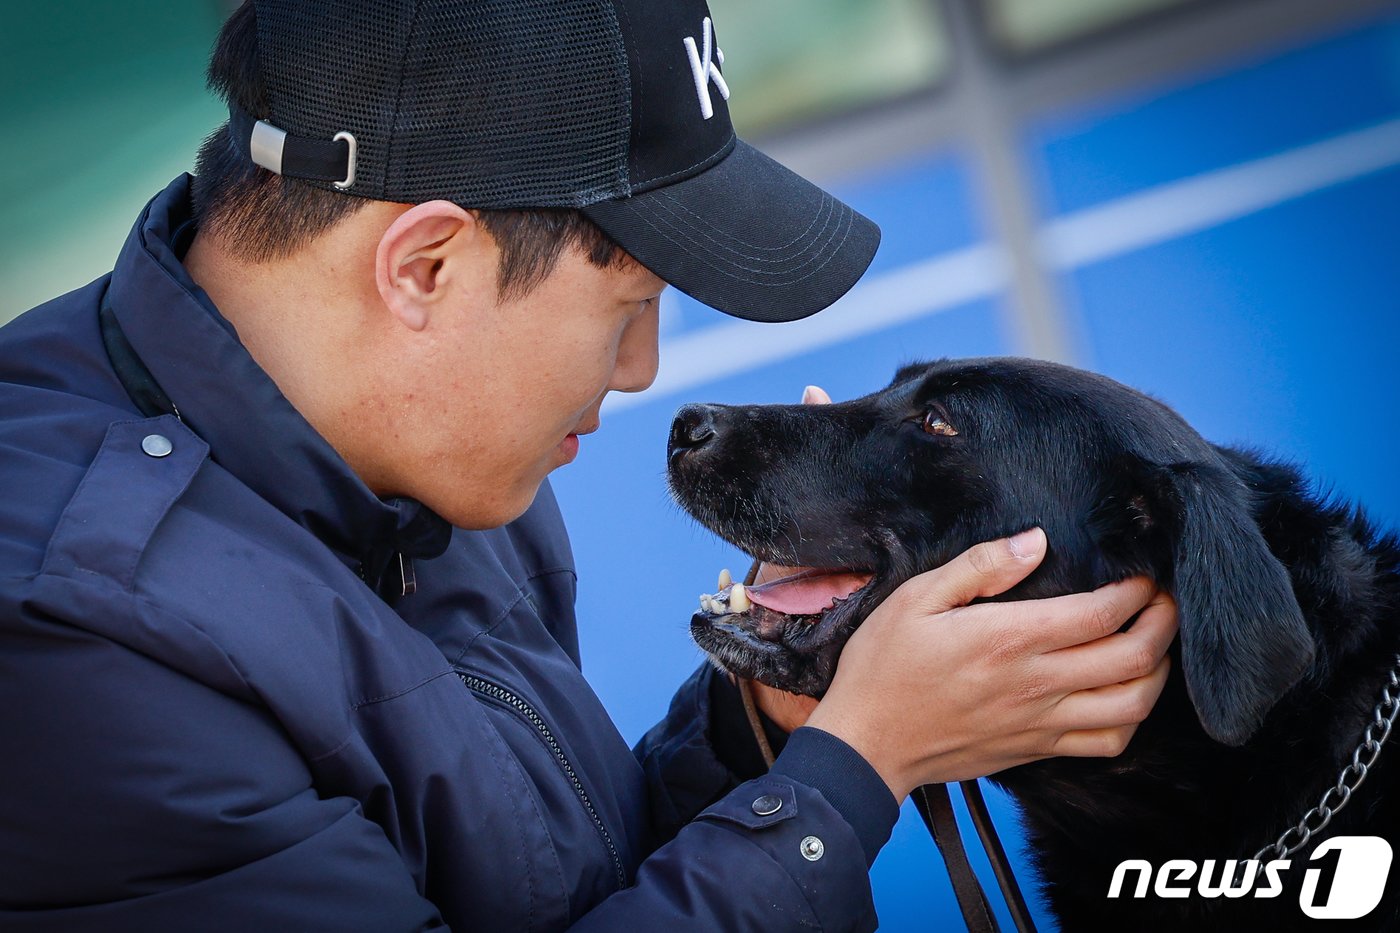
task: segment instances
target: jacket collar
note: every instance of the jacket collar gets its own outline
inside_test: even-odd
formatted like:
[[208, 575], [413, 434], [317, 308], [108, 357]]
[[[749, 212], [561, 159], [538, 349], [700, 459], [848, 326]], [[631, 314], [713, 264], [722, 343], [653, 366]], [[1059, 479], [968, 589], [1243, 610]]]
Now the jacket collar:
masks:
[[411, 557], [434, 557], [446, 549], [451, 530], [448, 524], [420, 502], [404, 498], [382, 500], [371, 491], [327, 441], [297, 411], [241, 344], [235, 329], [187, 274], [173, 244], [177, 232], [190, 216], [189, 175], [182, 175], [149, 203], [125, 243], [112, 276], [109, 299], [123, 333], [162, 390], [174, 402], [183, 421], [209, 444], [213, 460], [357, 568], [373, 587], [387, 576], [397, 581], [398, 566], [390, 567], [396, 553]]

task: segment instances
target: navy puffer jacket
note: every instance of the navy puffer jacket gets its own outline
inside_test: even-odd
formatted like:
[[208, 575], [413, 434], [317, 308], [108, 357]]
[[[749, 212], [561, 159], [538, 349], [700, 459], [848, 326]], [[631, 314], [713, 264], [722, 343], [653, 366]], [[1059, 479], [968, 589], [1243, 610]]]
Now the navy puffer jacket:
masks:
[[874, 927], [866, 866], [894, 822], [895, 805], [868, 765], [844, 744], [813, 729], [797, 731], [771, 774], [740, 784], [710, 744], [712, 675], [703, 669], [682, 686], [666, 719], [630, 751], [580, 672], [573, 607], [574, 571], [566, 535], [548, 486], [521, 520], [491, 532], [455, 531], [415, 501], [378, 499], [282, 396], [179, 263], [188, 230], [188, 177], [176, 181], [145, 210], [111, 275], [22, 316], [0, 331], [0, 827], [0, 931], [304, 930], [629, 931], [855, 930]]

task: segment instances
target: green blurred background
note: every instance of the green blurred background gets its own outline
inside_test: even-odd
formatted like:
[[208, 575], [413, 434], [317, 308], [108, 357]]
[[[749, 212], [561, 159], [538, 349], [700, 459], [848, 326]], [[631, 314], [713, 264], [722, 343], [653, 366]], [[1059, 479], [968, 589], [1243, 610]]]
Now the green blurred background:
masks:
[[116, 4], [85, 0], [53, 0], [42, 4], [10, 4], [0, 39], [0, 229], [4, 230], [0, 261], [0, 321], [108, 271], [125, 236], [144, 203], [178, 173], [189, 170], [201, 139], [224, 117], [220, 104], [203, 86], [209, 48], [228, 8], [210, 0], [125, 0]]

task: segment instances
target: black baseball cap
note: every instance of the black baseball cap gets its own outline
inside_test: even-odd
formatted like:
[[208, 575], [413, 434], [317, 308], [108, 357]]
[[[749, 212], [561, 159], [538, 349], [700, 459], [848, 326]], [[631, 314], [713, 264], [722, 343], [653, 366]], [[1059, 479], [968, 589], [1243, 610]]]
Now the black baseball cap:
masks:
[[730, 121], [718, 34], [702, 0], [255, 0], [261, 69], [270, 96], [266, 115], [231, 110], [230, 130], [236, 145], [255, 163], [281, 174], [363, 197], [408, 204], [443, 198], [470, 208], [578, 208], [645, 267], [695, 299], [738, 317], [767, 322], [800, 319], [826, 307], [851, 288], [870, 263], [880, 239], [875, 223], [738, 139]]

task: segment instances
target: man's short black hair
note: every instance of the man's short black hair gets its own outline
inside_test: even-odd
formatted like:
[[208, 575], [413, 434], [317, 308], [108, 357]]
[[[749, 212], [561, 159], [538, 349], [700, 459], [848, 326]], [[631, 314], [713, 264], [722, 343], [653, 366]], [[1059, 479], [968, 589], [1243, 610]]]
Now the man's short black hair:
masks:
[[[194, 220], [198, 229], [212, 236], [239, 258], [255, 263], [289, 256], [321, 233], [364, 205], [365, 199], [325, 189], [260, 168], [240, 153], [231, 141], [227, 123], [205, 139], [198, 154], [192, 191]], [[498, 288], [503, 296], [522, 296], [549, 275], [566, 246], [577, 246], [594, 266], [604, 268], [624, 262], [628, 255], [582, 213], [572, 209], [551, 208], [520, 210], [475, 210], [482, 224], [499, 246]], [[223, 25], [212, 53], [207, 78], [210, 89], [259, 120], [269, 117], [271, 110], [267, 88], [260, 72], [256, 13], [252, 0], [246, 0]]]

